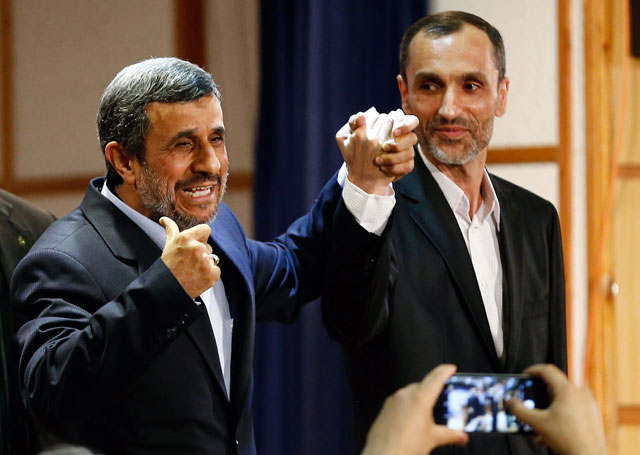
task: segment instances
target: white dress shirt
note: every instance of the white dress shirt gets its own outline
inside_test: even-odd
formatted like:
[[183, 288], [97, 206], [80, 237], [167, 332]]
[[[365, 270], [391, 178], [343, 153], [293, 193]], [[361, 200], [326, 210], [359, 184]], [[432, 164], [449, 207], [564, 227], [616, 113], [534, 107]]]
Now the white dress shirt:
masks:
[[500, 222], [500, 208], [498, 199], [487, 172], [485, 168], [481, 184], [482, 204], [471, 220], [469, 216], [470, 203], [463, 190], [459, 187], [426, 158], [419, 146], [419, 153], [428, 169], [438, 184], [455, 216], [469, 253], [478, 283], [491, 333], [498, 357], [502, 357], [504, 348], [502, 322], [503, 318], [502, 309], [503, 276], [498, 237]]
[[[385, 196], [369, 195], [353, 184], [346, 177], [348, 173], [344, 164], [338, 177], [338, 181], [343, 188], [343, 197], [347, 208], [361, 225], [370, 232], [379, 235], [383, 232], [395, 203], [395, 198], [391, 184], [388, 189], [390, 194]], [[222, 278], [200, 296], [205, 305], [214, 334], [228, 399], [230, 395], [231, 367], [231, 354], [233, 327], [233, 320], [230, 315], [229, 307]], [[108, 185], [104, 184], [101, 193], [144, 231], [151, 240], [163, 251], [167, 232], [162, 226], [131, 208], [109, 190]]]

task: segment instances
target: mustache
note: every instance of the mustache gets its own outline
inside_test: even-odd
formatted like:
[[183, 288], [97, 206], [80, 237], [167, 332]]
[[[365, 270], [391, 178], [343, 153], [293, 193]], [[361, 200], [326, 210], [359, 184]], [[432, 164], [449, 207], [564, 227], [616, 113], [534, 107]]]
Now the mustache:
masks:
[[429, 123], [429, 128], [434, 129], [445, 126], [459, 126], [468, 129], [473, 129], [474, 126], [473, 123], [468, 120], [461, 118], [457, 117], [450, 119], [445, 118], [440, 116], [435, 116]]
[[202, 183], [211, 184], [212, 181], [215, 185], [219, 185], [221, 181], [221, 177], [220, 174], [215, 174], [201, 173], [185, 180], [181, 180], [175, 184], [176, 189], [181, 189], [187, 187], [192, 187]]

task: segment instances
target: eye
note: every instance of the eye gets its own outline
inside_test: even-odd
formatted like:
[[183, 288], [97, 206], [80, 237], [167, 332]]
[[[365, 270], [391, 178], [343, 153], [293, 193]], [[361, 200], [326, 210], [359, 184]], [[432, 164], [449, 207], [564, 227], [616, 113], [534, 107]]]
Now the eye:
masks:
[[193, 142], [187, 139], [179, 139], [174, 145], [175, 148], [183, 150], [190, 148], [191, 148]]
[[464, 84], [464, 86], [465, 90], [472, 91], [474, 91], [482, 87], [479, 84], [475, 82], [468, 82]]
[[433, 91], [438, 89], [438, 85], [432, 82], [424, 82], [421, 86], [422, 89], [428, 91]]
[[217, 136], [212, 136], [210, 139], [211, 144], [217, 145], [223, 142], [223, 137], [219, 135], [215, 135]]

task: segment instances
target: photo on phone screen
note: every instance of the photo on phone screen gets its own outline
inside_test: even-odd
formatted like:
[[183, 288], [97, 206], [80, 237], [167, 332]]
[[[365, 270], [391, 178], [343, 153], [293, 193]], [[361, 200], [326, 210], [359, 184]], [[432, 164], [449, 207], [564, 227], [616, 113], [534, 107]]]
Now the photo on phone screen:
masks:
[[522, 375], [457, 374], [448, 379], [434, 409], [435, 422], [457, 430], [474, 433], [512, 433], [531, 432], [531, 427], [519, 421], [507, 410], [505, 403], [510, 397], [519, 397], [528, 408], [546, 408], [549, 404], [549, 398], [545, 383], [538, 378]]

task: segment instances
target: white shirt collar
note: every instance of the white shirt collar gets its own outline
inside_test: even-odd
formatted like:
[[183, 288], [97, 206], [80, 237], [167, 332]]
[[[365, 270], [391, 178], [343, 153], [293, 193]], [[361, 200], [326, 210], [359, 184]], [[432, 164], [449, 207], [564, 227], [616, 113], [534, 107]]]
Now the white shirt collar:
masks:
[[[463, 190], [459, 187], [441, 171], [426, 157], [418, 143], [417, 148], [420, 155], [427, 168], [436, 181], [449, 205], [454, 213], [464, 214], [468, 217], [470, 203]], [[477, 214], [484, 219], [490, 215], [492, 216], [498, 231], [500, 227], [500, 204], [489, 176], [485, 167], [481, 184], [484, 207]]]
[[102, 188], [101, 193], [103, 195], [145, 232], [150, 239], [162, 250], [164, 246], [166, 238], [166, 231], [160, 224], [148, 218], [135, 210], [126, 204], [109, 190], [106, 180], [105, 181]]

